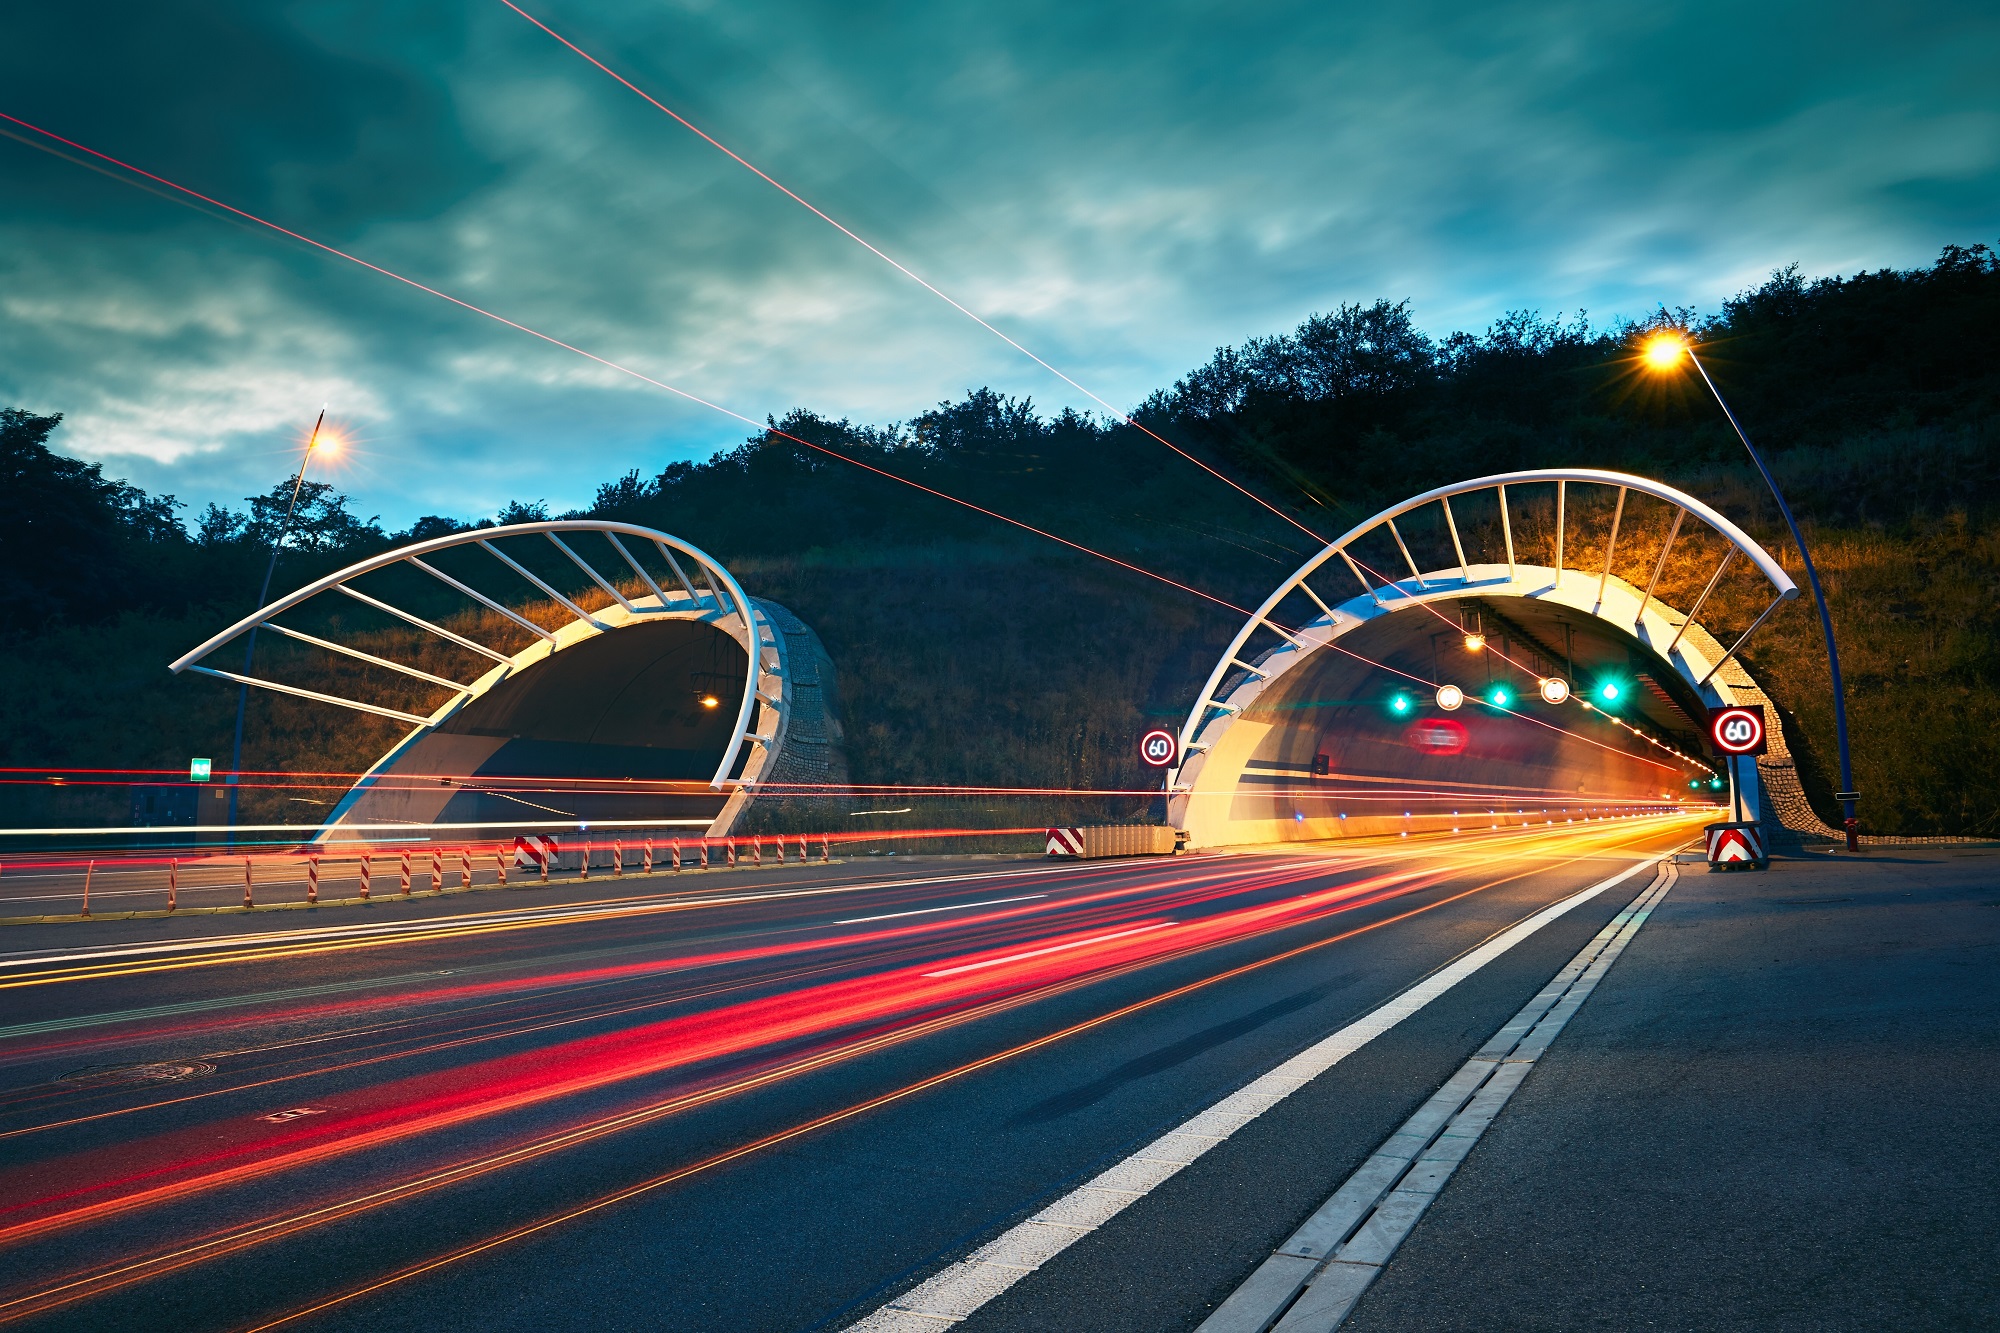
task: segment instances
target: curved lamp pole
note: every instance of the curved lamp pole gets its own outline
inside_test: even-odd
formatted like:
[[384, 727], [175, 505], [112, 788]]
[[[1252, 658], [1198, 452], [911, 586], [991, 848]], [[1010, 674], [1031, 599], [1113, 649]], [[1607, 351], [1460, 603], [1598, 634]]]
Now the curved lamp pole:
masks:
[[[315, 449], [319, 444], [326, 411], [323, 407], [309, 436], [286, 511], [275, 539], [256, 605], [260, 608], [266, 604], [279, 553], [286, 538], [301, 490], [305, 472]], [[230, 844], [234, 846], [234, 829], [237, 822], [241, 755], [243, 742], [247, 701], [247, 685], [240, 685], [231, 760], [227, 781], [229, 785], [227, 821], [231, 829]], [[253, 626], [247, 641], [243, 675], [249, 675], [252, 669], [256, 630]]]
[[1841, 785], [1837, 798], [1841, 803], [1848, 851], [1858, 851], [1856, 800], [1845, 709], [1844, 686], [1829, 609], [1810, 553], [1798, 524], [1773, 475], [1685, 338], [1672, 334], [1662, 334], [1649, 340], [1642, 352], [1648, 365], [1661, 372], [1675, 368], [1683, 354], [1696, 369], [1768, 486], [1802, 556], [1804, 568], [1817, 608], [1830, 665]]

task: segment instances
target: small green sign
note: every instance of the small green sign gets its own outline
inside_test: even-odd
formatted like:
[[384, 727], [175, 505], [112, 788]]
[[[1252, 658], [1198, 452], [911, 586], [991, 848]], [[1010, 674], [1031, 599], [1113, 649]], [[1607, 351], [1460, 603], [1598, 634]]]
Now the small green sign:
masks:
[[189, 778], [191, 782], [209, 782], [212, 774], [212, 761], [208, 758], [191, 758], [189, 768]]

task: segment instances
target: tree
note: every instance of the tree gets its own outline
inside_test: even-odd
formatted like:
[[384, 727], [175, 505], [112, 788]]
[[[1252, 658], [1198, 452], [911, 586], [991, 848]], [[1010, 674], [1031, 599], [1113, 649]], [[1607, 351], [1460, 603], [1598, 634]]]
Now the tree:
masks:
[[56, 619], [99, 619], [116, 611], [130, 591], [126, 581], [136, 573], [134, 547], [141, 543], [186, 543], [186, 535], [173, 515], [180, 503], [171, 496], [154, 497], [122, 480], [105, 479], [100, 466], [63, 456], [50, 449], [48, 439], [62, 420], [61, 415], [39, 416], [17, 408], [0, 409], [0, 571], [0, 625], [29, 628]]

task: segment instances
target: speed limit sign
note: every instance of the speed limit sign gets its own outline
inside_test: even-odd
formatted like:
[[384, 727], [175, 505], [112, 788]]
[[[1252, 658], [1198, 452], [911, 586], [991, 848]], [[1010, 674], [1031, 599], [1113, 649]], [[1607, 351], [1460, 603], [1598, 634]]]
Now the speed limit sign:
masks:
[[1765, 714], [1762, 706], [1734, 706], [1710, 710], [1709, 726], [1710, 738], [1718, 749], [1728, 755], [1762, 755], [1767, 749]]
[[1177, 739], [1173, 733], [1164, 729], [1154, 729], [1143, 736], [1140, 742], [1140, 754], [1143, 761], [1150, 766], [1164, 768], [1173, 766], [1177, 758], [1178, 748]]

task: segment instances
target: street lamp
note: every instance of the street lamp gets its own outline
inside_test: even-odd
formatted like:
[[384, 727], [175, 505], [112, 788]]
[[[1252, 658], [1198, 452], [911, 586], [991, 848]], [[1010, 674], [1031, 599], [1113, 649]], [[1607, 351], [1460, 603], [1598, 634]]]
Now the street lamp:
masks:
[[1848, 851], [1858, 851], [1856, 804], [1859, 794], [1855, 791], [1845, 710], [1844, 686], [1829, 609], [1803, 534], [1764, 459], [1751, 442], [1686, 338], [1678, 333], [1663, 332], [1648, 340], [1641, 352], [1645, 361], [1654, 370], [1664, 372], [1676, 369], [1683, 354], [1702, 378], [1768, 486], [1800, 552], [1804, 569], [1817, 607], [1829, 660], [1842, 790], [1835, 795], [1842, 804]]
[[[321, 437], [326, 410], [323, 406], [306, 444], [287, 509], [274, 542], [257, 601], [260, 610], [266, 603], [277, 559], [294, 513], [307, 467], [316, 448], [332, 452], [337, 446], [336, 437], [330, 436], [322, 443]], [[232, 831], [237, 823], [241, 757], [247, 701], [247, 684], [240, 684], [233, 745], [229, 775], [228, 823]], [[243, 674], [247, 677], [252, 671], [256, 626], [249, 631]]]

